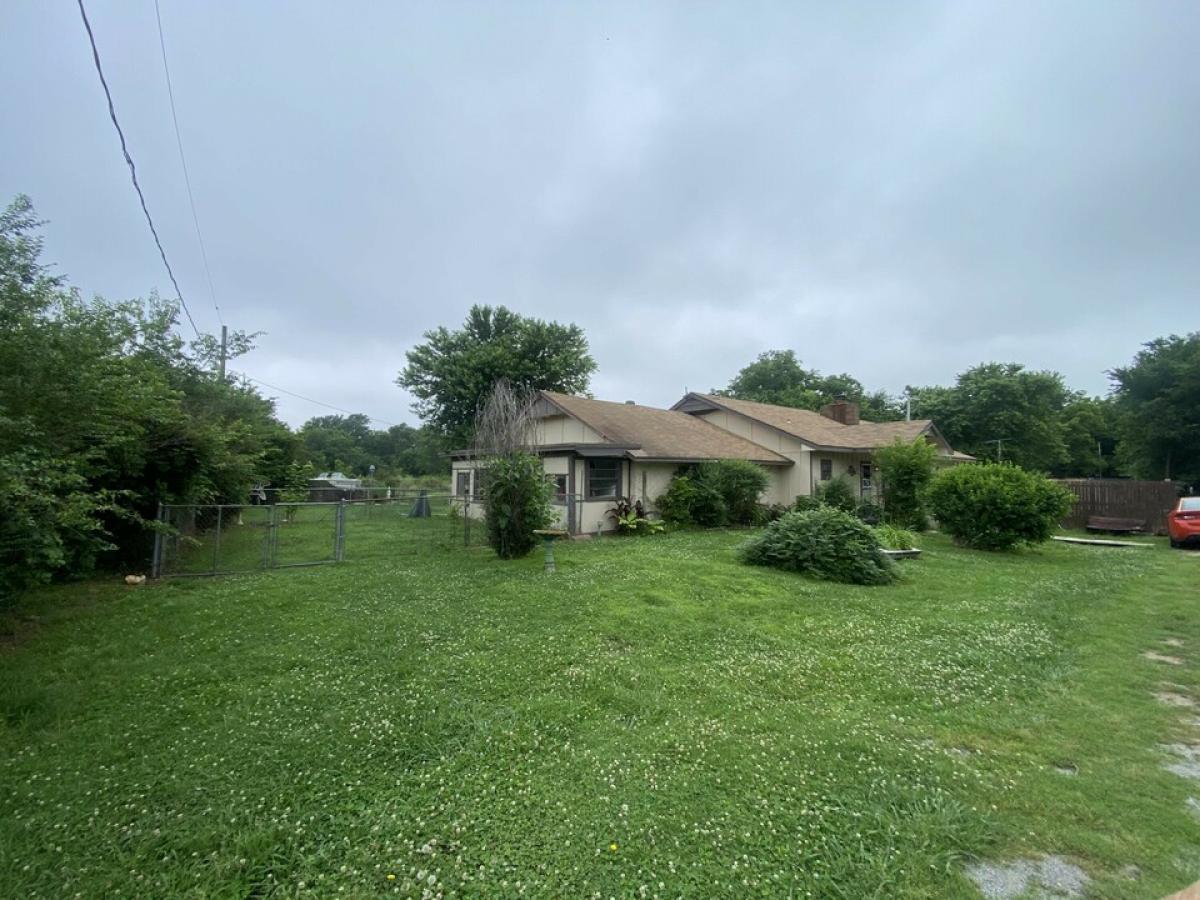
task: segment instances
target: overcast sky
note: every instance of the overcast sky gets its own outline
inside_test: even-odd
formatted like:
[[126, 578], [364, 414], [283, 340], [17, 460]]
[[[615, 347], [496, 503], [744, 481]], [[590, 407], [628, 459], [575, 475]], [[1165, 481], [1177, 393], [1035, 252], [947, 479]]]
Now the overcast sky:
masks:
[[[394, 377], [426, 329], [460, 324], [471, 303], [504, 304], [522, 313], [582, 325], [600, 367], [591, 387], [597, 397], [668, 406], [686, 390], [721, 387], [760, 351], [789, 348], [820, 371], [852, 373], [872, 389], [948, 382], [971, 364], [994, 359], [1061, 371], [1074, 388], [1105, 392], [1105, 370], [1128, 360], [1144, 340], [1200, 328], [1200, 5], [1194, 2], [798, 3], [243, 3], [160, 1], [182, 136], [218, 301], [231, 328], [266, 331], [259, 348], [234, 367], [264, 381], [390, 422], [416, 421]], [[82, 291], [115, 299], [172, 292], [133, 194], [73, 0], [6, 0], [0, 32], [0, 199], [26, 192], [48, 224], [45, 256]], [[218, 329], [187, 201], [162, 68], [153, 0], [86, 0], [102, 59], [152, 213], [200, 329]], [[280, 394], [279, 413], [293, 425], [328, 411]]]

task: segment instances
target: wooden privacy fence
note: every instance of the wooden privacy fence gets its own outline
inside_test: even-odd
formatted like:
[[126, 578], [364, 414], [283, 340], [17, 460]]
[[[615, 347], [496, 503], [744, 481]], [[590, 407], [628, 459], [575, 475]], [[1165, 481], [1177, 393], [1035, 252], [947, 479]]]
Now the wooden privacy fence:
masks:
[[1069, 527], [1085, 527], [1089, 517], [1096, 516], [1118, 517], [1144, 520], [1146, 532], [1165, 533], [1167, 513], [1172, 509], [1179, 495], [1179, 486], [1176, 482], [1121, 479], [1064, 479], [1057, 481], [1074, 492], [1075, 501], [1063, 524]]

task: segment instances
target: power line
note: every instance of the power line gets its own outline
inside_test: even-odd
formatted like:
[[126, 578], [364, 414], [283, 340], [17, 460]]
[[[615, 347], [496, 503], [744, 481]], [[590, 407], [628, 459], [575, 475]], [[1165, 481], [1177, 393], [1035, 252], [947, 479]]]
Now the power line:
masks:
[[[242, 373], [242, 378], [272, 390], [278, 391], [296, 398], [348, 415], [366, 415], [362, 413], [356, 413], [346, 409], [267, 383]], [[394, 423], [368, 415], [367, 419], [392, 427], [399, 427]]]
[[161, 53], [175, 134], [191, 211], [212, 302], [220, 325], [225, 326], [219, 305], [216, 299], [214, 285], [198, 218], [178, 121], [167, 55], [159, 5], [159, 0], [155, 0], [155, 9]]
[[107, 100], [109, 115], [119, 137], [122, 151], [130, 172], [132, 182], [164, 266], [174, 287], [182, 308], [198, 339], [200, 333], [184, 299], [183, 295], [169, 262], [150, 213], [142, 190], [138, 181], [134, 162], [129, 152], [126, 140], [117, 117], [111, 93], [103, 72], [93, 32], [85, 10], [83, 0], [77, 0], [82, 19], [89, 39], [95, 66]]

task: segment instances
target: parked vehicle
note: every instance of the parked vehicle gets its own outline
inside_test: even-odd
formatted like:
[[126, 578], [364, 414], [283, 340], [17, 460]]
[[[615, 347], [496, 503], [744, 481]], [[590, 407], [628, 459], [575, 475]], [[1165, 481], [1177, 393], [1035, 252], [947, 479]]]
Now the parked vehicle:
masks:
[[1200, 545], [1200, 496], [1181, 497], [1176, 506], [1167, 516], [1167, 526], [1171, 546], [1176, 548], [1188, 545]]

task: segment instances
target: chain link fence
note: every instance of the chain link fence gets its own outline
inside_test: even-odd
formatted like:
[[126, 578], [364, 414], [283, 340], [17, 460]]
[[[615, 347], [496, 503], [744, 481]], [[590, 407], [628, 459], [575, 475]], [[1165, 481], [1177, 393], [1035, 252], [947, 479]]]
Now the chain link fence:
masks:
[[346, 560], [382, 559], [484, 547], [486, 543], [482, 504], [472, 499], [422, 492], [415, 497], [246, 505], [164, 505], [160, 507], [152, 560], [153, 577], [197, 576], [240, 573], [277, 568], [331, 564]]

